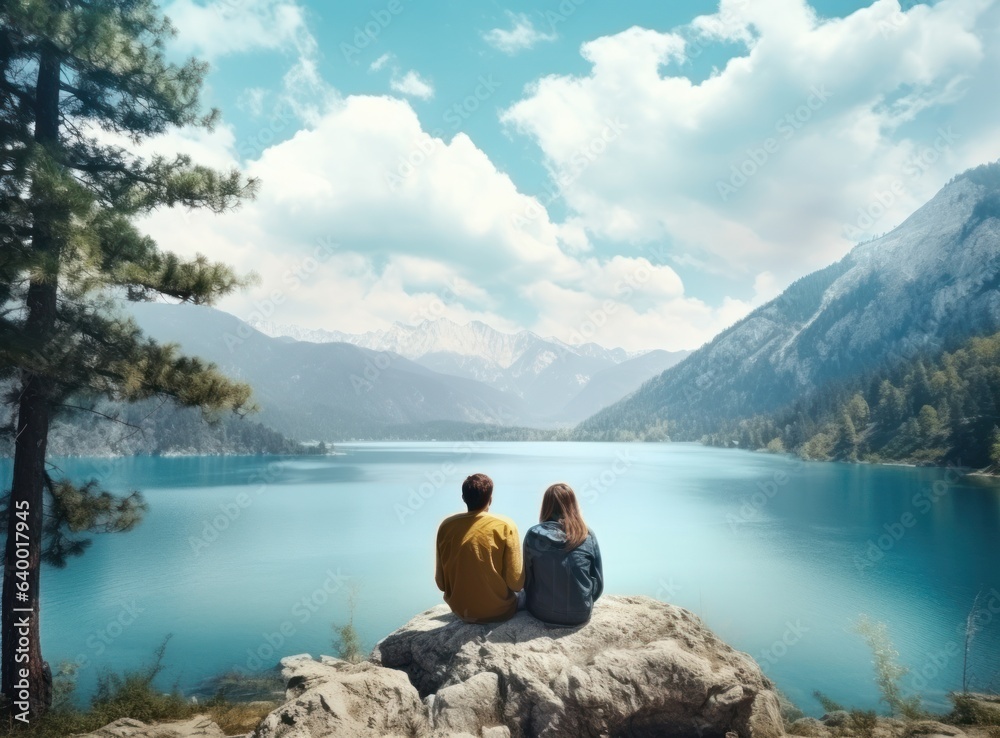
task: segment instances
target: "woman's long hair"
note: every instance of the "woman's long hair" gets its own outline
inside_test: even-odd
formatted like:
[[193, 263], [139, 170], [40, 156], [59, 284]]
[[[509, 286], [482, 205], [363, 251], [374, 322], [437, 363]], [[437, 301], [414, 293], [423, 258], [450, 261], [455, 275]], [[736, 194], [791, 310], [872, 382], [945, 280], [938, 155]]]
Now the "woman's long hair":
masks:
[[575, 494], [570, 486], [564, 483], [558, 483], [550, 486], [543, 495], [540, 517], [540, 522], [556, 519], [560, 522], [566, 536], [567, 548], [572, 549], [583, 543], [587, 538], [589, 531], [581, 513]]

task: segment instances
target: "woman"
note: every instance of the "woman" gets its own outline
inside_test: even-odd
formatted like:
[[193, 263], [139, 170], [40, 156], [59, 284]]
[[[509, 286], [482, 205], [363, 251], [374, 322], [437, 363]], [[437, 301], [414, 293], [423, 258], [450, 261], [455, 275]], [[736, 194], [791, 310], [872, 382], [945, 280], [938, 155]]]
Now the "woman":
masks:
[[579, 625], [587, 622], [590, 618], [593, 605], [603, 592], [603, 576], [601, 556], [596, 538], [583, 520], [575, 494], [567, 484], [557, 482], [544, 492], [539, 523], [528, 530], [523, 543], [525, 576], [526, 608], [533, 616], [544, 622], [557, 625]]

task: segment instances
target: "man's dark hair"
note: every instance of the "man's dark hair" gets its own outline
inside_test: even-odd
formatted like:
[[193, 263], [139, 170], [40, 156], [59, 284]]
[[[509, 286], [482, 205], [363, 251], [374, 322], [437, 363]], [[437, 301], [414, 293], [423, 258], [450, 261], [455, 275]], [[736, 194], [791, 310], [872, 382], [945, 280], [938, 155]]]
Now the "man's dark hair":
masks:
[[480, 510], [488, 504], [491, 498], [493, 489], [493, 480], [488, 476], [481, 473], [476, 473], [466, 478], [462, 486], [462, 497], [467, 506], [470, 511]]

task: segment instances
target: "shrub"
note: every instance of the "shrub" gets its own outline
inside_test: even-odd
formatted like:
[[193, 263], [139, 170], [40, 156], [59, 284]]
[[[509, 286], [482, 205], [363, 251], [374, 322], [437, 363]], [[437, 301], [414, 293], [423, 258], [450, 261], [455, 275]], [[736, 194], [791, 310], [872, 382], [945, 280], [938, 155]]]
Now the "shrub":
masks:
[[966, 725], [978, 725], [983, 726], [1000, 725], [1000, 700], [988, 706], [984, 695], [977, 695], [965, 693], [954, 693], [949, 696], [954, 705], [954, 709], [950, 717], [956, 723]]
[[175, 691], [166, 695], [153, 686], [153, 682], [163, 669], [162, 660], [170, 635], [155, 649], [153, 662], [143, 669], [121, 673], [105, 672], [99, 675], [97, 689], [88, 711], [81, 711], [74, 706], [72, 697], [76, 684], [76, 667], [72, 664], [62, 664], [53, 679], [53, 706], [47, 713], [28, 727], [7, 725], [0, 729], [0, 735], [30, 736], [34, 738], [61, 738], [76, 733], [92, 732], [120, 718], [127, 717], [146, 722], [184, 718], [197, 713], [197, 706], [188, 703]]
[[878, 720], [876, 713], [872, 711], [851, 710], [850, 715], [849, 724], [858, 738], [874, 738]]
[[347, 623], [341, 625], [333, 624], [333, 629], [336, 635], [333, 641], [333, 647], [339, 658], [343, 659], [352, 663], [360, 663], [365, 657], [359, 635], [353, 624], [360, 588], [358, 582], [350, 582], [347, 598], [349, 614]]
[[819, 690], [815, 690], [813, 693], [814, 698], [820, 703], [826, 713], [830, 713], [844, 710], [844, 707], [830, 698]]
[[185, 718], [197, 711], [183, 698], [176, 688], [169, 693], [164, 693], [153, 686], [153, 682], [163, 669], [163, 657], [170, 637], [169, 634], [155, 651], [152, 663], [144, 669], [119, 674], [107, 671], [99, 675], [96, 693], [92, 700], [90, 713], [104, 725], [122, 717], [128, 717], [145, 722]]
[[872, 650], [876, 681], [882, 698], [894, 715], [900, 715], [909, 719], [923, 718], [919, 696], [903, 697], [900, 682], [909, 670], [897, 663], [898, 654], [890, 641], [885, 623], [874, 623], [866, 616], [862, 616], [855, 628], [859, 632]]

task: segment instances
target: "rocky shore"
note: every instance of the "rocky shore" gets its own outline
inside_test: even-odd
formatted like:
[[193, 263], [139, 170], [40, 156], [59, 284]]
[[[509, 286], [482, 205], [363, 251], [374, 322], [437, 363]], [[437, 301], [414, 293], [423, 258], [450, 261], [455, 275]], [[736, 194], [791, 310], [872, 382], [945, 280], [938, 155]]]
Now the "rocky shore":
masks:
[[[784, 723], [777, 691], [751, 657], [728, 646], [689, 611], [646, 597], [609, 596], [599, 602], [588, 625], [570, 628], [548, 627], [523, 612], [501, 625], [472, 625], [461, 622], [443, 605], [425, 611], [378, 643], [368, 660], [354, 664], [328, 656], [295, 655], [281, 661], [287, 700], [269, 714], [247, 738], [383, 738], [391, 736], [478, 738], [552, 738], [564, 736], [671, 736], [697, 738], [776, 738], [787, 735], [821, 737], [864, 735], [880, 738], [991, 736], [990, 729], [968, 731], [928, 720], [909, 723], [884, 718], [862, 730], [847, 712]], [[222, 738], [222, 731], [206, 717], [151, 726], [121, 719], [86, 738]], [[1000, 708], [984, 698], [984, 709]]]

